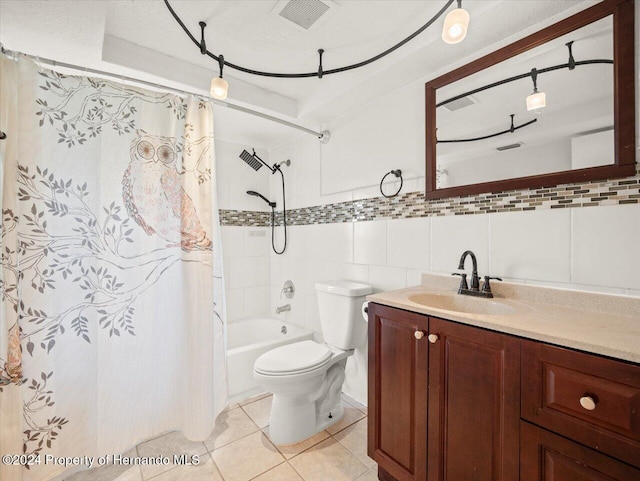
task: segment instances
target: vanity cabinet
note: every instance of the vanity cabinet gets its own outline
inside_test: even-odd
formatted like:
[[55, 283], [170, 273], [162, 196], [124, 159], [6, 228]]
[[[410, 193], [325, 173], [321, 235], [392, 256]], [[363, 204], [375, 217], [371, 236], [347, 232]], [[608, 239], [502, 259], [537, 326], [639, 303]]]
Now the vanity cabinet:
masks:
[[388, 481], [640, 481], [640, 365], [602, 357], [377, 304], [369, 303], [369, 399], [368, 454], [379, 464], [379, 480]]

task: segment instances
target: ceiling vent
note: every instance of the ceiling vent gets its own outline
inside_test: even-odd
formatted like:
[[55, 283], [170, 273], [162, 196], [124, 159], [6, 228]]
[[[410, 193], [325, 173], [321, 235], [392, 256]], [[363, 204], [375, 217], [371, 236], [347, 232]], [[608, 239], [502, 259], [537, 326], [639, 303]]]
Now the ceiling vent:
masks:
[[502, 151], [514, 149], [521, 147], [525, 143], [519, 142], [517, 143], [511, 144], [499, 147], [496, 148], [497, 151]]
[[478, 103], [477, 99], [470, 95], [445, 104], [444, 107], [451, 111], [456, 111]]
[[294, 24], [298, 27], [307, 31], [314, 27], [320, 19], [324, 20], [328, 11], [336, 5], [333, 1], [325, 0], [285, 0], [278, 2], [272, 12], [282, 18]]

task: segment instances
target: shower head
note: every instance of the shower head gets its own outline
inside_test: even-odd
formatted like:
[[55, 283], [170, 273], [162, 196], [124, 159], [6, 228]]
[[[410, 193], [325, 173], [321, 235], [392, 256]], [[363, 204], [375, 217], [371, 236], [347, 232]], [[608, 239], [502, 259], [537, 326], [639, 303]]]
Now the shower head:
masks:
[[275, 208], [277, 203], [269, 201], [268, 199], [261, 194], [255, 191], [247, 191], [245, 192], [249, 195], [258, 197], [265, 201], [270, 207]]
[[251, 154], [245, 150], [243, 150], [239, 157], [251, 167], [256, 171], [257, 171], [262, 167], [262, 163]]

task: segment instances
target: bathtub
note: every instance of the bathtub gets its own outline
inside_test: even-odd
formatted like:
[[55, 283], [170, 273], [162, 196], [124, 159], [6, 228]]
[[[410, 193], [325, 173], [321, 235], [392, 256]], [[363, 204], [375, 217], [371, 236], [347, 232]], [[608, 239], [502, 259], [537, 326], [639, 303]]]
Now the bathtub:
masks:
[[[280, 321], [278, 319], [262, 317], [243, 320], [229, 323], [227, 327], [227, 359], [229, 390], [229, 403], [237, 402], [264, 391], [253, 378], [253, 367], [256, 359], [264, 353], [276, 347], [295, 342], [312, 339], [314, 333], [307, 329]], [[286, 335], [281, 332], [282, 326], [286, 327]]]

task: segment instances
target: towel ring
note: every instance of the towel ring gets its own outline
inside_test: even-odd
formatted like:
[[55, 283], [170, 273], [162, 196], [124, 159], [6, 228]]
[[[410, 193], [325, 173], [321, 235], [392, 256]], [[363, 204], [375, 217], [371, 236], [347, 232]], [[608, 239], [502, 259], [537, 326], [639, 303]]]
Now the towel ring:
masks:
[[[382, 178], [380, 184], [380, 191], [382, 195], [386, 198], [392, 198], [397, 196], [400, 192], [403, 186], [403, 180], [402, 173], [400, 169], [395, 169], [397, 170], [392, 170], [385, 174]], [[395, 175], [396, 178], [400, 177], [400, 185], [398, 189], [394, 194], [388, 195], [383, 192], [382, 186], [385, 179], [391, 174]]]

